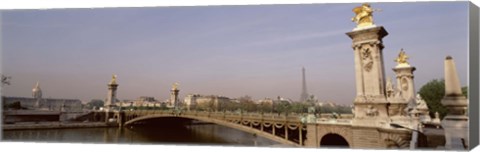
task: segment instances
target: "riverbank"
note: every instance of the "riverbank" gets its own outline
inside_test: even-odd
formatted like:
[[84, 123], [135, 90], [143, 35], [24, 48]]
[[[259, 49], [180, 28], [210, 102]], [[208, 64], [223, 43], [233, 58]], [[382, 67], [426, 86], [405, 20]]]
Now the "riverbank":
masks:
[[1, 126], [2, 130], [21, 130], [42, 129], [55, 129], [74, 128], [87, 128], [108, 127], [113, 127], [117, 125], [115, 125], [107, 124], [103, 122], [74, 122], [76, 123], [68, 122], [45, 122], [41, 123], [26, 123], [6, 124], [2, 124]]

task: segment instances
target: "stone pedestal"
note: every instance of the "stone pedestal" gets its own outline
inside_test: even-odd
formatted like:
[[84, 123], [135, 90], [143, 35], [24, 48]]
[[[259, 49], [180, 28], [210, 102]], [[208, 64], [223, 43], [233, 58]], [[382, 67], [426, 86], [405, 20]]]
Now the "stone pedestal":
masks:
[[394, 97], [389, 99], [390, 104], [388, 108], [389, 110], [389, 115], [391, 118], [392, 123], [399, 124], [399, 125], [412, 127], [414, 126], [411, 121], [412, 118], [408, 116], [408, 108], [413, 108], [416, 107], [415, 96], [414, 81], [414, 77], [413, 73], [416, 68], [412, 66], [407, 63], [403, 63], [397, 65], [393, 70], [396, 74], [396, 82], [397, 86], [395, 89]]
[[108, 94], [107, 99], [104, 106], [105, 114], [105, 122], [108, 123], [109, 123], [109, 119], [112, 115], [109, 113], [114, 110], [116, 98], [116, 92], [118, 85], [116, 82], [116, 76], [113, 76], [112, 80], [111, 81], [107, 86], [108, 86]]
[[456, 120], [451, 120], [446, 119], [442, 120], [441, 124], [444, 129], [445, 133], [445, 148], [448, 149], [466, 149], [463, 145], [468, 146], [468, 141], [469, 143], [468, 136], [468, 121]]
[[42, 101], [41, 103], [42, 97], [42, 92], [39, 85], [39, 82], [37, 82], [35, 87], [32, 90], [33, 99], [34, 97], [36, 100], [34, 106], [35, 109], [40, 109], [42, 106]]
[[416, 107], [419, 112], [420, 122], [424, 123], [428, 123], [432, 122], [432, 120], [429, 114], [430, 112], [426, 103], [421, 97], [420, 94], [417, 94], [416, 98], [417, 106], [418, 107]]
[[178, 108], [178, 98], [179, 90], [177, 89], [172, 89], [171, 91], [170, 102], [170, 106], [173, 108]]
[[356, 96], [354, 101], [355, 111], [355, 117], [352, 122], [353, 125], [366, 126], [388, 126], [389, 121], [387, 107], [388, 102], [386, 98], [385, 83], [385, 74], [383, 56], [383, 47], [382, 39], [389, 33], [381, 26], [374, 26], [367, 28], [357, 29], [351, 32], [346, 33], [353, 41], [352, 47], [354, 51], [355, 72], [356, 84]]
[[468, 137], [468, 117], [466, 112], [468, 104], [466, 97], [461, 93], [461, 87], [456, 70], [455, 64], [452, 57], [448, 56], [445, 61], [445, 95], [441, 102], [448, 110], [448, 114], [444, 118], [441, 123], [444, 129], [445, 133], [445, 139], [446, 141], [445, 148], [450, 149], [466, 149], [464, 146], [468, 147], [469, 138]]
[[306, 126], [307, 135], [306, 133], [306, 139], [304, 143], [305, 146], [308, 147], [315, 148], [313, 147], [318, 147], [320, 141], [319, 140], [317, 136], [318, 132], [317, 128], [318, 128], [316, 123], [307, 123]]
[[110, 110], [114, 107], [115, 107], [116, 96], [116, 92], [118, 85], [119, 84], [113, 83], [109, 83], [108, 86], [108, 91], [109, 89], [108, 93], [107, 100], [105, 103], [105, 108], [106, 110]]
[[413, 72], [414, 72], [416, 68], [408, 64], [400, 64], [393, 68], [393, 70], [396, 74], [396, 78], [398, 87], [398, 90], [401, 91], [401, 94], [403, 98], [407, 101], [409, 101], [415, 98], [415, 94], [414, 81], [413, 82], [414, 77]]

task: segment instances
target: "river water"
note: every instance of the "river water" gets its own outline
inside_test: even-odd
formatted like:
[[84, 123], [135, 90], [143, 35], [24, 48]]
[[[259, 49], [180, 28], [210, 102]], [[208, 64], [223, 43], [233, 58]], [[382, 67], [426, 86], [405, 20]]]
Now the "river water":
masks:
[[255, 136], [252, 134], [213, 124], [196, 124], [194, 125], [187, 125], [166, 127], [162, 126], [152, 126], [138, 127], [120, 128], [116, 127], [110, 128], [89, 128], [67, 129], [53, 129], [31, 130], [19, 130], [3, 131], [2, 140], [7, 141], [38, 142], [71, 143], [109, 143], [132, 144], [164, 144], [187, 145], [221, 145], [244, 146], [274, 146], [279, 144], [275, 142], [262, 137]]

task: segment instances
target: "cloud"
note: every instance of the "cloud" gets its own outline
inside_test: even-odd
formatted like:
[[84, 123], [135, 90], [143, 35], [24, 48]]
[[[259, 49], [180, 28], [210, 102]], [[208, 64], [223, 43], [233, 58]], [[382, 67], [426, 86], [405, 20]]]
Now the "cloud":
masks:
[[281, 44], [294, 44], [300, 41], [308, 41], [308, 40], [324, 38], [341, 35], [342, 34], [346, 31], [349, 31], [346, 29], [343, 29], [339, 30], [335, 30], [326, 32], [320, 31], [315, 32], [317, 33], [304, 33], [290, 34], [282, 36], [275, 36], [271, 38], [273, 39], [268, 39], [261, 41], [256, 41], [251, 43], [243, 44], [243, 46], [248, 47], [269, 46], [273, 46]]

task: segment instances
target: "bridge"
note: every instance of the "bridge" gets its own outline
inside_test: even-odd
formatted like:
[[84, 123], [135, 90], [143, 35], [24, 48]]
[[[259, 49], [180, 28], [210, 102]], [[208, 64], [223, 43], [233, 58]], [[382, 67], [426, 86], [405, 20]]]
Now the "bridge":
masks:
[[[409, 148], [422, 147], [419, 142], [420, 138], [416, 129], [421, 128], [420, 115], [415, 105], [410, 104], [411, 100], [417, 102], [413, 81], [415, 68], [406, 62], [406, 56], [399, 54], [397, 65], [393, 68], [397, 80], [396, 89], [393, 83], [386, 80], [383, 53], [383, 38], [389, 34], [382, 26], [373, 25], [373, 22], [366, 25], [362, 23], [346, 34], [352, 39], [352, 45], [354, 60], [356, 95], [353, 101], [353, 109], [354, 117], [337, 117], [321, 115], [317, 117], [313, 112], [306, 115], [278, 115], [251, 113], [211, 112], [190, 111], [186, 112], [178, 111], [130, 111], [104, 112], [95, 116], [109, 121], [114, 120], [119, 126], [128, 126], [145, 121], [160, 118], [187, 119], [213, 123], [247, 132], [273, 140], [286, 145], [302, 147], [314, 147], [331, 146], [370, 149], [401, 148]], [[116, 90], [118, 85], [114, 76], [108, 86], [108, 94], [106, 104], [107, 109], [115, 107]], [[170, 91], [170, 106], [178, 108], [178, 95], [179, 91], [175, 84]]]
[[[93, 117], [97, 120], [115, 120], [111, 122], [122, 127], [129, 127], [137, 125], [142, 125], [142, 122], [149, 121], [158, 121], [158, 119], [167, 118], [194, 120], [215, 124], [242, 131], [266, 138], [279, 143], [293, 147], [320, 147], [324, 146], [345, 147], [363, 147], [355, 144], [353, 137], [354, 132], [351, 122], [353, 114], [342, 114], [338, 115], [328, 114], [321, 114], [316, 117], [313, 113], [305, 114], [291, 114], [287, 115], [283, 114], [261, 113], [241, 113], [233, 112], [185, 111], [163, 110], [134, 110], [132, 111], [109, 111], [111, 112], [99, 111], [95, 112]], [[397, 136], [386, 136], [380, 140], [391, 141], [396, 148], [408, 147], [408, 142]], [[404, 131], [406, 134], [408, 131]]]

